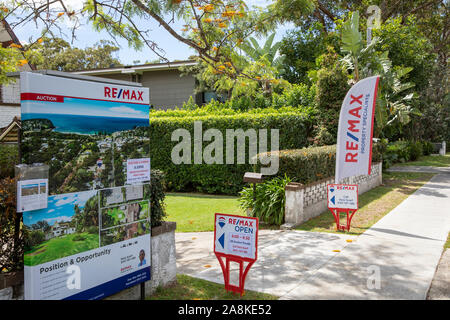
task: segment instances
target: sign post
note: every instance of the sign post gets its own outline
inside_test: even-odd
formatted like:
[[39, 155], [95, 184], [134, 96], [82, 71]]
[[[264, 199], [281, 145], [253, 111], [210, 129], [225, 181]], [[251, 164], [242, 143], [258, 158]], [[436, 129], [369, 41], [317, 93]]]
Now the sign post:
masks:
[[[259, 222], [258, 218], [240, 216], [216, 213], [215, 216], [214, 242], [214, 252], [220, 264], [224, 277], [225, 290], [238, 293], [242, 296], [244, 293], [245, 279], [251, 267], [257, 259], [257, 250]], [[239, 264], [239, 285], [237, 286], [230, 284], [230, 262], [235, 262]], [[244, 262], [247, 262], [247, 266], [244, 268]]]
[[[351, 221], [354, 215], [358, 208], [358, 185], [331, 184], [327, 184], [327, 190], [328, 208], [332, 213], [334, 217], [336, 222], [336, 226], [337, 230], [345, 231], [345, 230], [349, 231], [350, 229]], [[340, 221], [340, 213], [346, 213], [346, 223], [341, 225]]]

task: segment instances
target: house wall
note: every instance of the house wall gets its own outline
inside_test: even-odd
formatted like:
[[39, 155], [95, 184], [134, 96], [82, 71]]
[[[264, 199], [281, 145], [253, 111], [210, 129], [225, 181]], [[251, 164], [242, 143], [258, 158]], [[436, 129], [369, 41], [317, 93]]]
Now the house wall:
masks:
[[20, 104], [20, 82], [17, 78], [16, 82], [8, 84], [9, 85], [2, 85], [1, 92], [1, 102], [7, 104]]
[[[188, 101], [191, 96], [195, 97], [194, 91], [195, 87], [195, 78], [190, 75], [185, 75], [181, 77], [181, 72], [178, 70], [159, 70], [157, 71], [144, 71], [140, 78], [142, 85], [150, 89], [150, 104], [154, 106], [155, 109], [171, 109], [177, 107], [182, 107], [183, 103]], [[130, 74], [105, 74], [101, 75], [94, 75], [94, 76], [117, 80], [128, 81], [133, 81], [134, 77]]]
[[0, 128], [3, 128], [7, 126], [13, 121], [14, 117], [20, 117], [20, 105], [18, 106], [8, 106], [2, 105], [0, 102]]
[[154, 106], [155, 109], [170, 109], [176, 107], [182, 107], [183, 103], [188, 101], [191, 96], [195, 97], [194, 93], [195, 85], [195, 80], [193, 76], [185, 76], [181, 77], [180, 71], [176, 70], [164, 70], [158, 71], [144, 72], [142, 76], [142, 85], [150, 89], [150, 104]]
[[17, 81], [8, 85], [4, 85], [0, 86], [0, 128], [3, 128], [9, 125], [16, 116], [20, 118], [20, 85], [19, 81]]
[[133, 77], [129, 74], [106, 74], [102, 75], [94, 75], [92, 76], [98, 77], [110, 79], [124, 81], [133, 81], [132, 78]]

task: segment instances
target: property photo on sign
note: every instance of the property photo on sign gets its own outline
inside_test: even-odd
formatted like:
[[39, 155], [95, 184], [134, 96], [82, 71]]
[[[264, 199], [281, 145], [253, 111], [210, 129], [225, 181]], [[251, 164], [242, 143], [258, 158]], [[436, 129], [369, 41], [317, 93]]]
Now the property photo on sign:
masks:
[[[25, 196], [37, 197], [41, 194], [48, 195], [46, 207], [24, 211], [23, 222], [28, 234], [24, 255], [25, 273], [25, 299], [100, 299], [128, 287], [150, 279], [150, 264], [138, 264], [141, 250], [150, 257], [150, 168], [148, 131], [149, 119], [148, 89], [75, 79], [65, 76], [57, 76], [32, 73], [21, 73], [22, 160], [23, 164], [43, 163], [49, 166], [49, 179], [32, 188], [35, 184], [22, 182], [20, 186]], [[64, 272], [71, 264], [80, 267], [81, 285], [75, 289], [69, 289], [64, 280], [70, 276]], [[131, 99], [132, 94], [143, 99]]]

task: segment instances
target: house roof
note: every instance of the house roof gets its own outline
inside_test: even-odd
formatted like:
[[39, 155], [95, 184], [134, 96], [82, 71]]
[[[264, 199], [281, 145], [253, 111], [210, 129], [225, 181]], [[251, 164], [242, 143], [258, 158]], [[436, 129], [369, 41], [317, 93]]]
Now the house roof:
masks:
[[[3, 48], [5, 48], [9, 46], [14, 43], [15, 44], [22, 46], [19, 40], [5, 19], [1, 19], [3, 20], [0, 20], [0, 43]], [[36, 69], [34, 65], [28, 63], [18, 69], [22, 70], [20, 71], [25, 71], [34, 70]], [[23, 50], [23, 48], [20, 49]]]
[[186, 60], [182, 61], [177, 61], [165, 63], [144, 64], [140, 65], [134, 65], [119, 67], [86, 70], [82, 71], [76, 71], [72, 73], [79, 74], [103, 75], [112, 74], [141, 74], [142, 72], [149, 71], [173, 70], [177, 70], [179, 67], [186, 66], [193, 66], [198, 64], [198, 62], [194, 60]]
[[21, 129], [21, 123], [19, 117], [15, 117], [9, 125], [5, 127], [0, 129], [0, 142], [13, 143], [17, 143], [18, 141], [18, 134], [17, 129]]

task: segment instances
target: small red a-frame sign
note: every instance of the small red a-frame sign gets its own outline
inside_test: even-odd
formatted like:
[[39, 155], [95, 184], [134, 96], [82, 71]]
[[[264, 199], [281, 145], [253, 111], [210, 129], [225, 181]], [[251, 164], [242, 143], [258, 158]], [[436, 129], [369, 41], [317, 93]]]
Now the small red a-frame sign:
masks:
[[[216, 213], [215, 216], [214, 242], [214, 252], [221, 266], [224, 277], [225, 290], [238, 293], [242, 296], [244, 293], [245, 279], [251, 267], [257, 259], [258, 236], [259, 222], [258, 218], [240, 216]], [[239, 264], [239, 285], [237, 286], [230, 284], [230, 262], [235, 262]], [[248, 263], [244, 269], [244, 262]]]
[[[336, 222], [336, 226], [337, 230], [346, 231], [350, 230], [351, 221], [354, 215], [358, 208], [358, 185], [332, 184], [327, 184], [327, 191], [328, 208], [332, 213], [334, 217]], [[340, 224], [340, 213], [346, 213], [346, 224]]]

